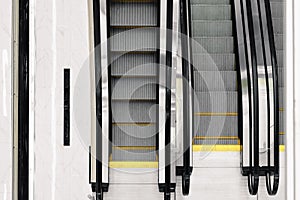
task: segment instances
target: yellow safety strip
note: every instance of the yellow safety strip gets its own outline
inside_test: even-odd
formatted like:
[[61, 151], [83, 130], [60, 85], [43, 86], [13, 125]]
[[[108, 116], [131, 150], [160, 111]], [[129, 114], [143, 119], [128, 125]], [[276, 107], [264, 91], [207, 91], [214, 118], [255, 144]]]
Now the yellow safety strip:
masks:
[[[203, 151], [205, 152], [209, 151], [220, 152], [240, 152], [242, 150], [242, 146], [240, 145], [193, 145], [193, 151], [195, 152], [199, 152]], [[280, 152], [284, 152], [285, 151], [285, 147], [284, 145], [280, 145], [279, 148], [280, 148]]]
[[222, 140], [237, 140], [239, 139], [238, 136], [195, 136], [194, 139], [199, 140], [215, 140], [213, 139]]
[[151, 162], [145, 161], [140, 162], [138, 161], [124, 161], [126, 162], [122, 161], [112, 161], [109, 163], [109, 167], [112, 168], [158, 168], [158, 162], [156, 161]]
[[238, 116], [238, 113], [236, 112], [220, 113], [205, 112], [199, 112], [195, 113], [195, 116]]
[[[112, 168], [158, 168], [158, 161], [112, 161], [112, 157], [110, 157], [109, 167]], [[242, 149], [243, 148], [239, 145], [193, 145], [193, 152], [209, 152], [207, 151], [216, 152], [240, 152]], [[284, 145], [280, 145], [280, 152], [284, 152], [285, 151], [285, 147]]]

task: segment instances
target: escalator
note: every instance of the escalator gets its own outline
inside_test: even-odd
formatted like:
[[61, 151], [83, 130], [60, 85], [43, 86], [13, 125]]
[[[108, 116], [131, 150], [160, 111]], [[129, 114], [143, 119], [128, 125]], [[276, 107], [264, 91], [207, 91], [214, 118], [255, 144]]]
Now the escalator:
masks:
[[[210, 1], [204, 0], [191, 0], [192, 32], [193, 39], [197, 45], [195, 44], [193, 50], [193, 63], [195, 71], [195, 89], [198, 106], [195, 106], [195, 131], [194, 144], [199, 145], [239, 145], [238, 130], [238, 95], [237, 72], [238, 60], [236, 49], [235, 24], [234, 21], [234, 7], [231, 1], [223, 0]], [[211, 121], [215, 125], [209, 126]]]
[[[277, 98], [282, 95], [282, 30], [280, 26], [282, 15], [279, 10], [280, 2], [270, 1], [274, 31], [269, 20], [267, 32], [263, 28], [256, 19], [255, 9], [266, 11], [258, 6], [251, 9], [249, 0], [234, 1], [223, 0], [158, 1], [154, 0], [123, 0], [101, 1], [94, 0], [93, 9], [96, 87], [95, 92], [97, 121], [101, 124], [92, 137], [91, 153], [95, 154], [98, 160], [90, 159], [90, 182], [97, 199], [103, 199], [103, 192], [108, 192], [113, 169], [128, 168], [144, 173], [150, 168], [155, 171], [160, 193], [164, 193], [164, 200], [173, 199], [178, 181], [182, 181], [182, 195], [189, 195], [193, 166], [193, 147], [200, 147], [197, 151], [218, 149], [218, 151], [241, 151], [241, 161], [242, 175], [248, 176], [250, 194], [257, 195], [259, 176], [278, 178], [278, 159], [279, 144], [283, 144], [283, 119], [277, 122], [278, 111], [283, 111], [281, 98], [278, 109]], [[190, 40], [181, 35], [179, 41], [176, 35], [163, 31], [169, 29], [190, 36]], [[277, 95], [277, 73], [273, 73], [276, 68], [276, 56], [279, 64], [279, 95]], [[279, 186], [275, 184], [271, 190], [268, 186], [269, 195], [275, 195]], [[174, 111], [180, 110], [182, 105], [183, 118], [173, 116]], [[174, 88], [174, 79], [182, 81], [182, 88]], [[172, 96], [182, 93], [183, 105]], [[277, 57], [271, 50], [275, 40]], [[262, 42], [267, 33], [271, 43]], [[258, 125], [258, 116], [263, 125]], [[176, 68], [176, 61], [181, 67]], [[182, 123], [183, 129], [177, 128]], [[178, 150], [179, 142], [182, 149]], [[274, 38], [269, 35], [274, 32]], [[174, 67], [177, 71], [174, 76]], [[269, 158], [274, 155], [274, 160]], [[196, 92], [192, 95], [192, 89]], [[274, 127], [272, 120], [276, 122]], [[126, 178], [131, 177], [127, 173]], [[113, 175], [115, 181], [117, 175]], [[178, 45], [180, 50], [175, 49]]]
[[111, 1], [110, 6], [110, 18], [109, 31], [112, 38], [110, 45], [111, 72], [110, 72], [112, 92], [112, 154], [111, 161], [141, 161], [156, 161], [156, 109], [154, 109], [156, 102], [157, 67], [156, 62], [158, 58], [155, 45], [151, 49], [151, 45], [156, 43], [156, 30], [152, 27], [158, 27], [159, 20], [158, 13], [159, 13], [158, 6], [156, 1], [143, 1], [139, 2], [131, 1]]

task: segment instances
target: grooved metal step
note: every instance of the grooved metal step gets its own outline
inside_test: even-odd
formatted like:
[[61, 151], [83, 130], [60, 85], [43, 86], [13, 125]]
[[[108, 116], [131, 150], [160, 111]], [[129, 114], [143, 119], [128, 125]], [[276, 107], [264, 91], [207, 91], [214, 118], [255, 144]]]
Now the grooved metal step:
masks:
[[156, 76], [157, 64], [155, 63], [156, 61], [156, 57], [155, 53], [149, 53], [137, 54], [129, 53], [127, 54], [113, 54], [112, 56], [111, 73], [112, 76]]
[[119, 146], [155, 146], [156, 144], [156, 128], [155, 124], [113, 124], [112, 129], [112, 138], [114, 142], [114, 145]]
[[230, 4], [230, 1], [232, 0], [191, 0], [191, 4], [202, 4], [217, 5], [226, 5]]
[[213, 36], [229, 36], [229, 37], [233, 35], [232, 21], [230, 20], [225, 21], [225, 20], [219, 21], [221, 20], [194, 20], [192, 24], [193, 26], [193, 32], [192, 32], [194, 37], [204, 36], [208, 35]]
[[157, 160], [155, 151], [156, 141], [156, 105], [157, 61], [157, 56], [156, 52], [157, 46], [157, 41], [158, 9], [158, 1], [154, 0], [112, 0], [110, 10], [110, 34], [112, 37], [110, 41], [111, 82], [112, 129], [112, 141], [113, 145], [111, 159], [112, 162], [153, 162]]
[[216, 70], [225, 71], [234, 71], [236, 68], [236, 59], [235, 54], [231, 53], [227, 54], [224, 53], [220, 54], [200, 54], [198, 53], [193, 55], [193, 65], [195, 69], [195, 70], [202, 71], [218, 71]]
[[220, 71], [216, 72], [212, 71], [199, 71], [194, 73], [194, 79], [195, 83], [194, 88], [195, 86], [195, 91], [209, 91], [207, 90], [214, 91], [236, 91], [237, 89], [237, 81], [236, 72], [234, 71]]
[[133, 28], [135, 29], [112, 28], [110, 34], [111, 32], [111, 39], [110, 43], [111, 47], [111, 51], [120, 52], [139, 51], [143, 52], [144, 51], [155, 51], [157, 48], [157, 30], [154, 28]]
[[205, 37], [193, 37], [194, 40], [198, 43], [200, 44], [196, 45], [193, 45], [193, 52], [196, 53], [234, 53], [234, 38], [232, 37], [215, 37], [207, 36]]
[[114, 14], [110, 14], [110, 25], [113, 26], [157, 26], [157, 11], [156, 4], [154, 3], [125, 3], [127, 4], [121, 3], [112, 3], [111, 6], [110, 12]]
[[156, 102], [154, 101], [131, 101], [113, 100], [112, 103], [112, 119], [113, 123], [131, 123], [135, 122], [142, 123], [155, 123], [156, 121]]
[[126, 77], [122, 77], [120, 78], [112, 78], [112, 98], [114, 99], [135, 100], [155, 100], [156, 98], [156, 89], [157, 85], [156, 84], [157, 82], [156, 77]]
[[218, 20], [230, 20], [231, 18], [231, 6], [229, 5], [215, 5], [201, 4], [197, 4], [191, 6], [192, 13], [191, 14], [193, 20], [207, 20], [211, 19]]
[[237, 91], [228, 91], [224, 92], [216, 91], [212, 91], [208, 92], [196, 92], [195, 100], [194, 98], [195, 104], [194, 109], [195, 113], [212, 113], [210, 112], [218, 113], [222, 112], [223, 113], [225, 112], [230, 113], [237, 112], [238, 99], [238, 95]]

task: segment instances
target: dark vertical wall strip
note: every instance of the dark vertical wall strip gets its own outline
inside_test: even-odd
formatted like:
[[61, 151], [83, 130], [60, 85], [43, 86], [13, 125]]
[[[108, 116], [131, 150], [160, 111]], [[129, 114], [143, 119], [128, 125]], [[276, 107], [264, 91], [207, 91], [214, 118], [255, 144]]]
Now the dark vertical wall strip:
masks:
[[64, 69], [64, 146], [70, 146], [70, 69]]
[[91, 187], [97, 191], [94, 191], [98, 193], [103, 190], [102, 189], [102, 166], [101, 162], [102, 158], [102, 139], [101, 134], [102, 136], [101, 130], [102, 122], [101, 124], [102, 114], [102, 107], [101, 76], [101, 71], [100, 44], [100, 7], [99, 0], [93, 0], [93, 10], [94, 32], [94, 43], [95, 65], [95, 74], [96, 96], [96, 119], [97, 117], [96, 126], [96, 183]]
[[19, 57], [18, 61], [19, 65], [19, 86], [18, 113], [18, 199], [22, 200], [26, 200], [29, 198], [28, 193], [28, 183], [29, 179], [28, 175], [29, 167], [29, 151], [28, 153], [29, 145], [29, 83], [29, 0], [20, 0], [19, 3], [19, 53]]

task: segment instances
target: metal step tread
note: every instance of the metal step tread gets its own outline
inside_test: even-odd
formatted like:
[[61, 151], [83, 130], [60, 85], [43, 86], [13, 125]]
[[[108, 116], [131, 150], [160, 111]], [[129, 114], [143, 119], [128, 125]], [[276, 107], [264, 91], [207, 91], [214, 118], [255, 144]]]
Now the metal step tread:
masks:
[[215, 21], [207, 20], [196, 20], [191, 22], [193, 27], [192, 30], [193, 37], [208, 36], [212, 37], [225, 36], [231, 36], [233, 35], [233, 31], [232, 22], [231, 20], [224, 21], [226, 20], [213, 20]]

